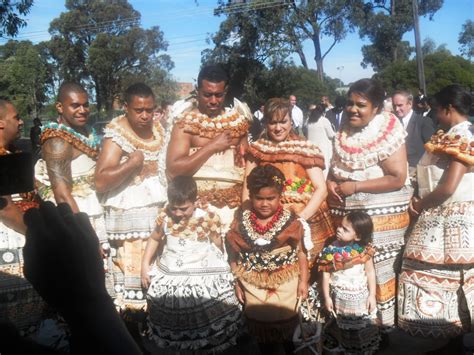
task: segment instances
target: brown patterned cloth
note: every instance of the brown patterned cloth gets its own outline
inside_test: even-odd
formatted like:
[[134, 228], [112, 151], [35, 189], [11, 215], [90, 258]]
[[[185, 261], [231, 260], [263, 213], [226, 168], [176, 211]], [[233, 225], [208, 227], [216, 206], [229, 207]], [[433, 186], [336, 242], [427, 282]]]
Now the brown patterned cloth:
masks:
[[[258, 165], [272, 165], [282, 171], [286, 179], [295, 177], [309, 179], [306, 170], [314, 167], [318, 167], [324, 170], [324, 159], [321, 153], [317, 147], [305, 139], [295, 135], [291, 135], [288, 141], [282, 142], [286, 144], [281, 147], [265, 139], [260, 139], [256, 142], [250, 145], [246, 157], [249, 161], [253, 161]], [[310, 262], [310, 266], [314, 264], [317, 257], [324, 246], [325, 241], [330, 237], [334, 235], [335, 231], [327, 203], [324, 201], [320, 206], [317, 212], [307, 220], [311, 230], [312, 240], [314, 246], [310, 253], [311, 258]], [[308, 201], [311, 196], [303, 196], [306, 198], [301, 201], [296, 201], [293, 195], [284, 191], [282, 197], [282, 201], [285, 207], [296, 213], [301, 212], [305, 207]]]
[[292, 214], [286, 222], [266, 246], [256, 246], [246, 231], [243, 223], [242, 210], [236, 216], [226, 237], [226, 243], [229, 260], [237, 263], [237, 269], [233, 271], [242, 286], [245, 296], [245, 303], [244, 312], [248, 320], [249, 330], [261, 342], [280, 342], [291, 338], [297, 321], [295, 308], [296, 304], [299, 269], [296, 253], [303, 247], [302, 241], [304, 232], [302, 223]]

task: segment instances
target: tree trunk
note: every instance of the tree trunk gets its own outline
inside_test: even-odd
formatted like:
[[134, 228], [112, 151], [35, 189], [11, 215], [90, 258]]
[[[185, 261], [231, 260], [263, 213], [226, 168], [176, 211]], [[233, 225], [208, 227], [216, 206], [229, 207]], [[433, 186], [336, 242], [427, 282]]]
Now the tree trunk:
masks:
[[301, 47], [298, 47], [296, 50], [298, 55], [299, 55], [302, 65], [305, 69], [308, 69], [308, 66], [307, 61], [305, 57], [305, 55]]
[[[107, 116], [107, 118], [112, 119], [113, 113], [113, 103], [114, 99], [112, 94], [112, 97], [107, 97], [107, 99], [105, 99], [105, 108]], [[109, 96], [111, 96], [110, 94]]]
[[317, 69], [317, 74], [320, 81], [323, 82], [324, 80], [323, 57], [322, 59], [320, 40], [319, 37], [319, 31], [317, 32], [315, 31], [312, 38], [313, 43], [315, 50], [315, 56], [314, 58], [316, 63]]
[[100, 117], [100, 113], [102, 109], [103, 105], [102, 98], [102, 92], [101, 90], [99, 81], [97, 77], [96, 76], [92, 76], [92, 79], [94, 83], [94, 85], [96, 96], [96, 106], [98, 114], [98, 117]]

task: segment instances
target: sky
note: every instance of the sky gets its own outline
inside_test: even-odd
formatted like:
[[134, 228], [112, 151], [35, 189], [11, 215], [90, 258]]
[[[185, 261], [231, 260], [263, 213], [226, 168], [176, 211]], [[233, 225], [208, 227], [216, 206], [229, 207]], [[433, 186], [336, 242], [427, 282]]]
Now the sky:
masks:
[[[201, 63], [201, 52], [205, 49], [213, 47], [206, 42], [212, 34], [218, 31], [219, 25], [225, 18], [213, 16], [213, 12], [218, 0], [129, 0], [133, 7], [141, 13], [141, 26], [147, 28], [158, 25], [163, 32], [165, 39], [169, 44], [167, 52], [171, 57], [175, 66], [172, 72], [174, 79], [181, 82], [195, 82]], [[430, 38], [434, 40], [437, 45], [446, 44], [447, 48], [455, 55], [459, 54], [458, 36], [465, 21], [474, 17], [474, 0], [444, 0], [444, 5], [434, 16], [432, 22], [428, 18], [420, 17], [420, 24], [421, 39]], [[347, 84], [364, 77], [370, 77], [374, 72], [369, 68], [364, 69], [360, 64], [362, 60], [361, 47], [369, 42], [360, 39], [357, 33], [351, 33], [333, 49], [326, 57], [324, 63], [325, 73], [331, 77], [340, 79]], [[35, 43], [49, 39], [48, 27], [51, 21], [65, 11], [64, 0], [35, 0], [30, 13], [26, 16], [27, 26], [21, 29], [16, 39], [21, 40], [30, 40]], [[304, 45], [305, 54], [310, 67], [315, 69], [314, 49], [308, 40]], [[331, 39], [323, 37], [321, 42], [323, 54], [331, 43]], [[405, 34], [403, 39], [409, 41], [414, 47], [414, 35], [412, 31]], [[295, 55], [294, 60], [296, 64], [300, 64], [299, 60]], [[6, 43], [6, 39], [0, 39], [0, 44]]]

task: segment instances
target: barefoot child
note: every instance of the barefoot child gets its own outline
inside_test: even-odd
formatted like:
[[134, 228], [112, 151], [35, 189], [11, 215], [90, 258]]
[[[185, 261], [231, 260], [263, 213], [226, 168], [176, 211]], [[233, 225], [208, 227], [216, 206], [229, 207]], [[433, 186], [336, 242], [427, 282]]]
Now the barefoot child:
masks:
[[364, 212], [354, 211], [344, 217], [341, 224], [337, 229], [335, 241], [323, 249], [318, 260], [319, 270], [323, 272], [322, 285], [325, 309], [329, 312], [336, 315], [336, 322], [339, 329], [340, 344], [344, 349], [344, 353], [371, 354], [377, 350], [379, 342], [379, 334], [378, 329], [374, 322], [376, 307], [376, 301], [375, 296], [376, 286], [374, 264], [372, 258], [375, 252], [374, 248], [370, 245], [373, 231], [373, 224], [369, 215]]
[[[217, 215], [195, 207], [197, 192], [196, 182], [190, 177], [177, 176], [168, 186], [168, 206], [159, 214], [155, 230], [149, 238], [142, 261], [141, 279], [143, 287], [148, 289], [147, 299], [149, 316], [148, 323], [151, 337], [159, 348], [166, 348], [173, 351], [192, 350], [208, 351], [214, 353], [223, 350], [236, 343], [236, 339], [242, 327], [240, 306], [234, 293], [233, 278], [229, 266], [222, 253], [221, 223]], [[156, 256], [158, 258], [156, 270], [149, 271]]]
[[250, 332], [257, 337], [263, 353], [271, 353], [270, 347], [274, 344], [288, 343], [298, 322], [296, 309], [297, 297], [306, 298], [308, 291], [308, 261], [305, 246], [311, 249], [312, 245], [303, 245], [303, 241], [310, 244], [311, 238], [309, 228], [304, 220], [282, 207], [280, 200], [286, 179], [280, 170], [270, 165], [255, 167], [247, 177], [247, 184], [250, 195], [250, 209], [243, 209], [238, 212], [227, 235], [226, 243], [232, 270], [237, 279], [235, 286], [238, 299], [243, 304]]

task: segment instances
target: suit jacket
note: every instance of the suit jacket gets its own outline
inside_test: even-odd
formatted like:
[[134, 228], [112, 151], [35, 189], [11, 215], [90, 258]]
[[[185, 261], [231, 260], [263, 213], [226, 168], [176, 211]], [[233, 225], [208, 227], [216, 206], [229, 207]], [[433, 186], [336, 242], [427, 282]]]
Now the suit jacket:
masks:
[[416, 167], [418, 163], [425, 151], [424, 145], [431, 137], [435, 132], [435, 127], [433, 121], [430, 117], [420, 115], [413, 112], [412, 116], [410, 120], [406, 129], [407, 133], [406, 141], [406, 145], [408, 162], [410, 167]]
[[342, 125], [345, 115], [344, 116], [344, 111], [343, 109], [340, 113], [342, 116], [339, 123], [337, 121], [337, 113], [336, 113], [334, 108], [329, 110], [328, 110], [325, 115], [326, 118], [328, 119], [332, 126], [334, 131], [337, 132]]

